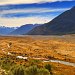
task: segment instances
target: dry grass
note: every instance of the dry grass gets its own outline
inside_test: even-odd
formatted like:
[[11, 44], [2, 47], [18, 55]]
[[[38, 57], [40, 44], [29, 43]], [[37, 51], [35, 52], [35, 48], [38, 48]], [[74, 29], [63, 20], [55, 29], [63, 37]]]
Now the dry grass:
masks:
[[[15, 56], [20, 55], [31, 57], [35, 57], [39, 58], [37, 57], [41, 58], [44, 57], [42, 58], [53, 59], [57, 59], [66, 61], [73, 62], [75, 63], [75, 37], [73, 36], [74, 37], [68, 36], [70, 37], [66, 36], [62, 38], [63, 37], [52, 37], [48, 36], [44, 37], [40, 36], [36, 37], [38, 36], [26, 36], [24, 37], [0, 37], [0, 55], [1, 57], [6, 56], [7, 56], [8, 51], [9, 52], [13, 53]], [[59, 67], [57, 69], [55, 68], [56, 75], [57, 74], [59, 75], [59, 73], [66, 75], [75, 75], [75, 68], [73, 67], [63, 65], [59, 64]], [[8, 46], [10, 42], [12, 43], [10, 48], [8, 48]], [[4, 49], [4, 50], [6, 53], [5, 53], [1, 50]], [[57, 66], [58, 64], [54, 63], [53, 64]]]

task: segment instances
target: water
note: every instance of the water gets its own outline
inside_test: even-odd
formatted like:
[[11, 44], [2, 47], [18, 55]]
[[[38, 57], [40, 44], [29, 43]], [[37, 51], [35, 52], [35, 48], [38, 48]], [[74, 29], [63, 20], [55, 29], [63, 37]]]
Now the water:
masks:
[[50, 60], [48, 61], [43, 61], [46, 62], [53, 62], [62, 64], [75, 67], [75, 63], [68, 62], [59, 60]]

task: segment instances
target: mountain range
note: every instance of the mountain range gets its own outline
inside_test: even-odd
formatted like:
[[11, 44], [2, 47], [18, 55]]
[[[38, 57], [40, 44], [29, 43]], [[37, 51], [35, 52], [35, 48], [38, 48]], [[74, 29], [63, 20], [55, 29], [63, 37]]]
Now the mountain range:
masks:
[[35, 25], [31, 24], [25, 24], [27, 25], [23, 25], [18, 28], [10, 33], [9, 35], [20, 35], [28, 33], [29, 31], [36, 27], [40, 25], [41, 24], [33, 24]]
[[55, 18], [51, 21], [47, 23], [40, 25], [42, 24], [36, 24], [32, 25], [34, 24], [29, 24], [23, 25], [19, 27], [10, 27], [0, 26], [0, 35], [60, 35], [71, 34], [75, 34], [75, 6], [69, 10], [66, 11], [61, 14]]
[[75, 34], [75, 6], [69, 10], [66, 11], [61, 14], [48, 23], [44, 24], [40, 26], [36, 27], [27, 33], [29, 35], [58, 35], [71, 34]]
[[0, 35], [6, 35], [15, 30], [17, 27], [10, 27], [0, 26]]

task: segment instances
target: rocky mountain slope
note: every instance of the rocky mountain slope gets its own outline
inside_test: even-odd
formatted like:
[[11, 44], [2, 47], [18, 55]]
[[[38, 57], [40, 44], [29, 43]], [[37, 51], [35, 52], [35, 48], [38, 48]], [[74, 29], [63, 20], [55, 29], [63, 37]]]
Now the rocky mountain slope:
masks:
[[70, 34], [74, 34], [75, 32], [75, 7], [74, 7], [72, 8], [71, 9], [66, 11], [58, 16], [48, 23], [45, 24], [40, 26], [36, 27], [26, 34], [33, 35], [59, 35]]

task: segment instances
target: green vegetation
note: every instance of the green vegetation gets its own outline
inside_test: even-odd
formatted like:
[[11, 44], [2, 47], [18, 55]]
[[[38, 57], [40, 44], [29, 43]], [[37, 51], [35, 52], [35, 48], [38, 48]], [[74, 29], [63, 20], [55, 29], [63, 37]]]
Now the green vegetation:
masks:
[[49, 71], [47, 69], [43, 68], [41, 70], [40, 68], [39, 75], [51, 75]]
[[13, 66], [15, 65], [14, 61], [13, 61], [9, 58], [2, 58], [2, 60], [0, 60], [0, 64], [1, 68], [5, 69], [7, 71]]
[[46, 64], [45, 67], [50, 73], [51, 75], [52, 73], [52, 66], [50, 64]]
[[50, 64], [46, 64], [45, 66], [46, 70], [47, 68], [50, 72], [52, 68]]
[[21, 66], [15, 66], [10, 69], [12, 70], [10, 70], [8, 75], [25, 75], [25, 71], [24, 67], [20, 65]]
[[[36, 38], [30, 36], [22, 37], [9, 37], [5, 36], [7, 37], [0, 37], [0, 43], [1, 41], [0, 46], [0, 75], [63, 75], [61, 74], [66, 75], [75, 75], [75, 67], [73, 67], [65, 65], [58, 63], [50, 62], [46, 62], [44, 61], [53, 60], [61, 60], [75, 63], [75, 57], [74, 59], [75, 55], [75, 38], [68, 37], [68, 38], [52, 37], [47, 36], [45, 37], [37, 37], [35, 36]], [[19, 56], [26, 57], [28, 58], [26, 59], [16, 58]]]
[[39, 71], [39, 69], [35, 66], [31, 66], [27, 68], [26, 67], [25, 73], [26, 71], [26, 75], [38, 75]]
[[36, 66], [31, 66], [26, 68], [23, 66], [19, 65], [19, 66], [14, 67], [10, 70], [8, 75], [51, 75], [49, 71], [47, 69], [43, 68], [39, 68]]
[[[48, 64], [44, 65], [41, 60], [37, 60], [31, 59], [25, 62], [24, 60], [20, 60], [22, 61], [20, 62], [17, 60], [13, 60], [12, 61], [10, 56], [9, 58], [7, 57], [5, 58], [6, 57], [1, 58], [0, 65], [3, 70], [5, 70], [6, 73], [8, 73], [3, 75], [52, 75], [51, 72], [51, 65]], [[17, 61], [18, 63], [18, 64], [14, 62], [16, 62]], [[2, 71], [2, 73], [3, 73], [3, 72]]]

